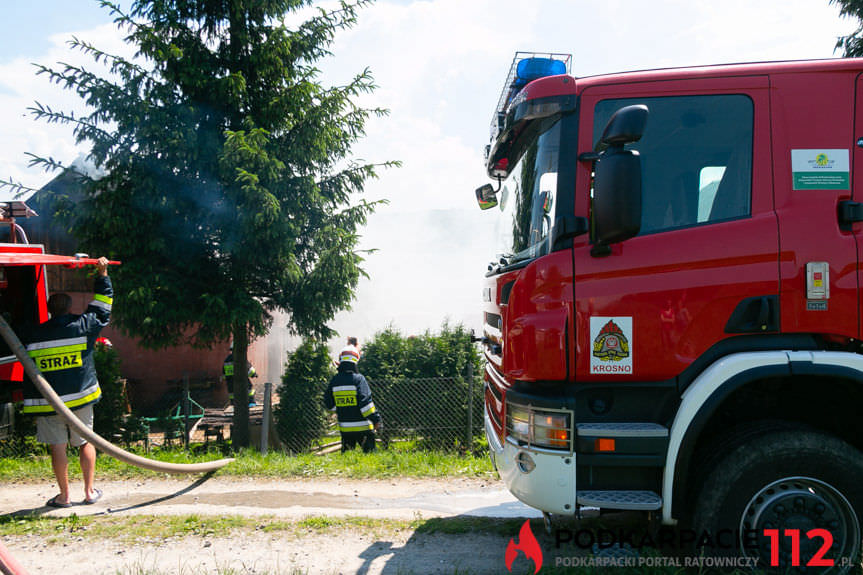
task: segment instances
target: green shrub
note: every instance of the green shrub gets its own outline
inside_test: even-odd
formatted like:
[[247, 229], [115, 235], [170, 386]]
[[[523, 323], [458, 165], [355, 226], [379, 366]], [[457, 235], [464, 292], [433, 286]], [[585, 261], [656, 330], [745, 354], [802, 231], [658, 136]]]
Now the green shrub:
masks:
[[94, 431], [101, 436], [111, 441], [114, 435], [122, 435], [123, 431], [126, 403], [123, 381], [120, 375], [120, 360], [118, 352], [112, 346], [97, 342], [93, 353], [94, 361], [98, 379], [102, 393], [102, 399], [94, 406]]
[[[385, 442], [387, 434], [408, 432], [419, 436], [423, 448], [472, 450], [472, 445], [465, 445], [469, 392], [473, 391], [472, 431], [474, 436], [482, 436], [482, 358], [464, 325], [451, 326], [445, 321], [439, 333], [426, 332], [422, 335], [405, 337], [392, 327], [376, 334], [364, 347], [358, 370], [369, 380], [375, 405], [381, 412], [384, 422]], [[467, 380], [468, 365], [472, 368], [473, 382]]]
[[279, 403], [274, 409], [276, 425], [281, 440], [293, 453], [307, 451], [317, 439], [323, 436], [326, 428], [326, 411], [323, 404], [323, 396], [329, 381], [335, 372], [327, 346], [324, 343], [305, 339], [298, 349], [288, 355], [286, 370], [278, 389]]

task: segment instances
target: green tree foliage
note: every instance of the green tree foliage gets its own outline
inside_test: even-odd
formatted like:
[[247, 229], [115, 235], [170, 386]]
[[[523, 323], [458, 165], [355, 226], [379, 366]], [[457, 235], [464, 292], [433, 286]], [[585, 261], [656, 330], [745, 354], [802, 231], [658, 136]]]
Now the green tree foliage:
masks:
[[853, 17], [858, 21], [858, 25], [855, 31], [851, 35], [839, 37], [836, 44], [835, 49], [842, 49], [844, 57], [859, 57], [863, 56], [863, 0], [830, 0], [830, 4], [834, 4], [840, 6], [840, 15], [844, 17]]
[[279, 402], [274, 411], [276, 425], [281, 441], [293, 452], [307, 451], [315, 440], [323, 436], [326, 428], [326, 413], [323, 396], [331, 377], [336, 373], [327, 346], [320, 342], [307, 339], [294, 352], [289, 354], [284, 375], [278, 391]]
[[[73, 125], [76, 141], [91, 144], [90, 158], [108, 175], [84, 181], [85, 200], [67, 210], [72, 230], [84, 250], [124, 261], [112, 274], [118, 287], [112, 322], [156, 348], [187, 341], [202, 347], [233, 338], [235, 372], [246, 372], [248, 342], [270, 330], [274, 310], [287, 311], [292, 332], [325, 339], [333, 334], [326, 324], [337, 312], [348, 307], [362, 272], [357, 233], [377, 204], [356, 198], [381, 165], [353, 162], [350, 147], [363, 135], [367, 119], [386, 114], [384, 109], [359, 107], [353, 100], [376, 88], [367, 69], [342, 86], [324, 87], [315, 64], [326, 55], [337, 31], [352, 26], [366, 0], [342, 1], [336, 10], [315, 9], [312, 16], [295, 27], [284, 24], [286, 15], [292, 22], [311, 5], [311, 0], [134, 0], [128, 12], [107, 0], [101, 0], [138, 53], [134, 61], [108, 54], [76, 38], [69, 43], [111, 70], [103, 76], [79, 66], [39, 67], [39, 73], [82, 97], [91, 111], [82, 117], [36, 105], [32, 110], [37, 119]], [[234, 445], [248, 445], [248, 409], [241, 401], [234, 416]], [[33, 163], [49, 169], [59, 167], [53, 159], [36, 158]], [[235, 394], [243, 393], [243, 379], [237, 377]]]
[[[428, 448], [442, 448], [467, 447], [462, 440], [466, 434], [469, 397], [473, 390], [473, 428], [478, 435], [482, 429], [482, 416], [481, 355], [471, 340], [471, 334], [461, 325], [452, 326], [445, 322], [438, 333], [426, 332], [419, 336], [405, 337], [392, 327], [376, 334], [372, 340], [364, 345], [359, 369], [370, 382], [375, 404], [382, 413], [385, 433], [398, 433], [405, 430], [414, 431]], [[474, 377], [471, 383], [467, 378], [469, 363]], [[429, 382], [427, 378], [447, 378], [442, 382]]]

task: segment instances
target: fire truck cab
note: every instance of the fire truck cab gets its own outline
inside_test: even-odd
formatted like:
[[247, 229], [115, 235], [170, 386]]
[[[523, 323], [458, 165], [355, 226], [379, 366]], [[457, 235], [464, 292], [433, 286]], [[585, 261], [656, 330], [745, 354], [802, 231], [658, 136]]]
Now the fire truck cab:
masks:
[[[495, 182], [475, 190], [480, 207], [498, 214], [499, 253], [488, 267], [484, 291], [485, 423], [492, 458], [504, 482], [518, 499], [547, 513], [574, 515], [584, 506], [658, 512], [664, 523], [690, 526], [701, 531], [734, 530], [737, 550], [770, 563], [770, 545], [748, 545], [745, 537], [774, 529], [802, 531], [803, 554], [814, 555], [826, 540], [805, 537], [814, 530], [829, 530], [828, 560], [859, 556], [863, 513], [863, 449], [860, 261], [863, 236], [863, 59], [745, 64], [645, 71], [580, 78], [569, 75], [569, 55], [516, 53], [493, 120], [491, 141], [486, 150], [488, 175]], [[781, 565], [792, 565], [787, 545], [782, 545]]]

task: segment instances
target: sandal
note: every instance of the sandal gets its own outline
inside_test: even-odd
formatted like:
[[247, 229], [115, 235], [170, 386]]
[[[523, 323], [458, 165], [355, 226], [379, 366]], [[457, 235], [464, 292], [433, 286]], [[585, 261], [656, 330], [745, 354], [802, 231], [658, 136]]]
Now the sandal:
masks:
[[67, 508], [71, 507], [71, 503], [65, 503], [58, 501], [59, 494], [53, 497], [46, 502], [46, 506], [50, 507], [59, 508]]
[[103, 494], [103, 492], [99, 489], [94, 487], [93, 492], [94, 492], [94, 496], [93, 497], [89, 499], [85, 499], [84, 503], [90, 505], [88, 504], [93, 504], [100, 500]]

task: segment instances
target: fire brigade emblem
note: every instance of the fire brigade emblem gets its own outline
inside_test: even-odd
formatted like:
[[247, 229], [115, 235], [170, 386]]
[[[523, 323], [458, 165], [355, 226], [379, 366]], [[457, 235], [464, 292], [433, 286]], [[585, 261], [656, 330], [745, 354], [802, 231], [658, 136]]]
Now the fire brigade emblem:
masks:
[[630, 354], [629, 347], [629, 342], [621, 329], [613, 320], [609, 320], [603, 327], [593, 343], [593, 356], [603, 361], [611, 361], [618, 362], [628, 358]]

